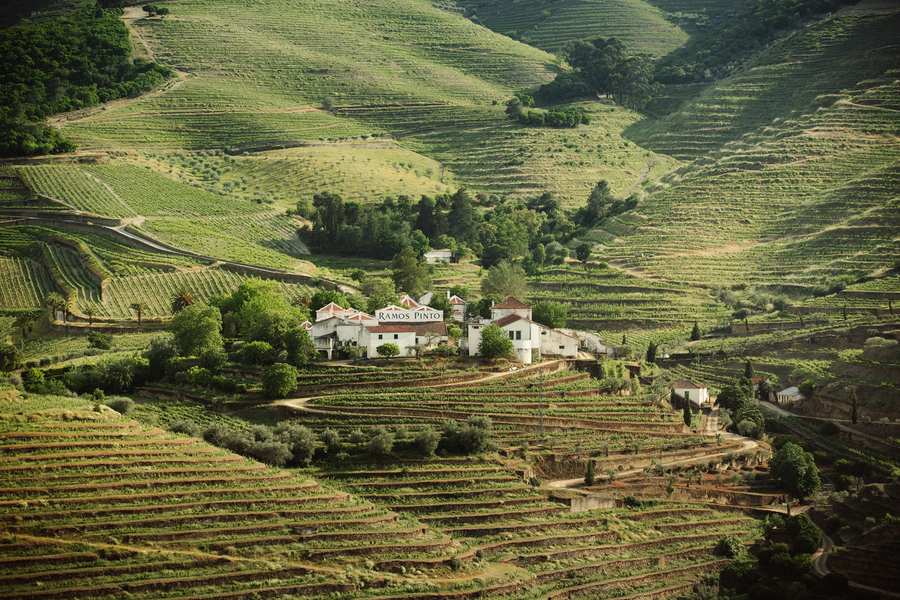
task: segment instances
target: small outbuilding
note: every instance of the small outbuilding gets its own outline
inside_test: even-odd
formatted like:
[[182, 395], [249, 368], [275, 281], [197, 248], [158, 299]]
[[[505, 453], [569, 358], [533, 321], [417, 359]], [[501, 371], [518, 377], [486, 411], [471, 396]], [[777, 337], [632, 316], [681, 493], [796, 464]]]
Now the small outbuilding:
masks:
[[776, 395], [777, 404], [782, 405], [789, 406], [805, 399], [805, 398], [797, 386], [792, 386], [779, 391]]
[[428, 264], [449, 264], [452, 260], [453, 256], [452, 249], [436, 249], [428, 251], [424, 255], [425, 262]]
[[675, 395], [699, 407], [707, 406], [711, 405], [709, 394], [707, 386], [697, 384], [689, 380], [677, 380], [672, 383], [672, 387], [674, 391]]

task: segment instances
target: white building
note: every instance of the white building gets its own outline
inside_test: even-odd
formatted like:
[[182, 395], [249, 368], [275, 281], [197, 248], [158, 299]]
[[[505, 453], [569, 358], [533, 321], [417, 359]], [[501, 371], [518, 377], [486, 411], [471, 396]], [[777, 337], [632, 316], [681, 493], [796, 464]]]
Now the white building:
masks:
[[460, 323], [465, 322], [466, 318], [467, 304], [465, 300], [456, 295], [452, 295], [449, 299], [450, 311], [452, 320]]
[[446, 325], [442, 322], [434, 322], [430, 323], [406, 324], [380, 324], [366, 327], [364, 335], [366, 354], [368, 358], [378, 358], [377, 348], [385, 344], [396, 344], [400, 351], [399, 356], [404, 357], [416, 356], [436, 347], [442, 343], [447, 343], [449, 339]]
[[545, 355], [577, 358], [579, 343], [578, 339], [566, 333], [548, 328], [532, 320], [532, 310], [530, 306], [514, 298], [510, 297], [492, 307], [492, 318], [488, 320], [479, 320], [470, 322], [467, 330], [467, 348], [469, 356], [478, 356], [483, 328], [492, 324], [497, 325], [510, 337], [517, 360], [525, 364], [531, 364]]
[[428, 251], [424, 255], [424, 259], [427, 264], [447, 264], [451, 262], [453, 255], [451, 249], [436, 249]]
[[805, 399], [805, 398], [797, 386], [791, 386], [776, 393], [777, 403], [781, 405], [791, 405], [797, 402]]
[[699, 407], [706, 406], [711, 406], [710, 398], [707, 387], [692, 382], [688, 380], [679, 380], [672, 383], [675, 394], [681, 398], [686, 400]]

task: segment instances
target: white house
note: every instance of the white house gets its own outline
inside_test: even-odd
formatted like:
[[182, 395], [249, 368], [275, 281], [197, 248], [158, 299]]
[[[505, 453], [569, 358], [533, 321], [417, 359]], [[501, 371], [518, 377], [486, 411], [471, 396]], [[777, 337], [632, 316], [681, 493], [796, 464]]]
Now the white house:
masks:
[[465, 300], [456, 295], [452, 295], [449, 299], [450, 311], [452, 320], [462, 323], [466, 318], [466, 314], [467, 304]]
[[348, 316], [356, 312], [355, 309], [342, 307], [331, 301], [330, 303], [322, 307], [316, 311], [316, 322], [321, 321], [332, 317], [341, 316]]
[[424, 259], [427, 264], [440, 264], [438, 263], [446, 264], [450, 263], [453, 255], [451, 249], [436, 249], [428, 251], [424, 255]]
[[489, 321], [481, 319], [470, 322], [467, 329], [466, 347], [470, 356], [478, 356], [483, 328], [493, 324], [499, 326], [510, 338], [517, 359], [524, 364], [530, 364], [544, 355], [577, 358], [580, 340], [573, 335], [546, 327], [532, 320], [532, 307], [511, 296], [505, 300], [492, 306], [492, 317]]
[[365, 327], [364, 344], [367, 357], [372, 358], [378, 357], [377, 347], [389, 343], [397, 345], [400, 351], [399, 356], [404, 357], [415, 356], [419, 353], [426, 351], [448, 341], [448, 334], [446, 325], [442, 322], [434, 322], [430, 323], [406, 324], [381, 324]]
[[542, 356], [557, 356], [567, 358], [577, 358], [580, 344], [580, 340], [575, 336], [569, 334], [557, 329], [553, 329], [540, 325], [540, 350]]
[[692, 382], [688, 380], [678, 380], [672, 383], [672, 386], [676, 395], [686, 400], [699, 407], [706, 406], [711, 406], [711, 404], [707, 387]]
[[517, 315], [528, 320], [532, 320], [532, 311], [531, 306], [524, 303], [515, 298], [510, 296], [500, 303], [494, 304], [491, 309], [491, 317], [492, 321], [496, 321], [505, 317], [512, 315]]
[[777, 403], [781, 405], [791, 405], [797, 402], [805, 399], [805, 398], [797, 386], [791, 386], [776, 393]]

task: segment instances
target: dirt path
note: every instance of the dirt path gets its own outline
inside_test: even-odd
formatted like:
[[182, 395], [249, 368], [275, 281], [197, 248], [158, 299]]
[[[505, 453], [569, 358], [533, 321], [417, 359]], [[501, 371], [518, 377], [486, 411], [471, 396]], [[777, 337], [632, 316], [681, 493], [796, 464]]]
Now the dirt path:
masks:
[[[440, 389], [452, 387], [476, 385], [525, 373], [553, 366], [560, 366], [568, 362], [561, 359], [544, 363], [539, 363], [511, 371], [492, 373], [476, 379], [456, 382], [437, 384], [428, 384], [416, 387], [420, 389]], [[306, 405], [311, 401], [328, 397], [333, 394], [318, 394], [318, 395], [303, 397], [280, 400], [273, 402], [271, 406], [283, 406], [303, 412], [315, 414], [331, 414], [325, 411], [319, 411]], [[342, 366], [348, 366], [345, 362]]]
[[[670, 461], [661, 461], [657, 464], [663, 468], [675, 466], [682, 466], [694, 464], [701, 464], [708, 463], [711, 458], [722, 458], [728, 455], [733, 455], [737, 453], [747, 453], [758, 448], [760, 444], [755, 440], [745, 438], [742, 448], [736, 452], [733, 450], [721, 451], [713, 449], [708, 453], [698, 456]], [[544, 484], [543, 487], [549, 489], [553, 489], [576, 488], [585, 485], [584, 478], [553, 480]], [[616, 478], [628, 477], [642, 474], [646, 469], [642, 467], [616, 473]], [[741, 437], [734, 434], [725, 434], [731, 437]], [[603, 475], [598, 475], [598, 479], [603, 478]]]

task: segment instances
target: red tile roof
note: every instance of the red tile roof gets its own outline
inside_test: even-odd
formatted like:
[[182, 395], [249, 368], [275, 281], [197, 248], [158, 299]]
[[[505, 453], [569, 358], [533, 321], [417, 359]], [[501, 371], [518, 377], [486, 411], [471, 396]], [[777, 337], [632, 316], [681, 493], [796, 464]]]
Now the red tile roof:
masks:
[[509, 296], [502, 302], [498, 304], [495, 304], [493, 308], [504, 309], [526, 309], [531, 308], [530, 305], [525, 304], [513, 297]]
[[516, 314], [512, 314], [492, 322], [499, 327], [503, 327], [519, 320], [528, 320]]
[[368, 331], [372, 333], [412, 333], [416, 331], [412, 325], [404, 324], [389, 324], [387, 325], [380, 325], [367, 327]]

